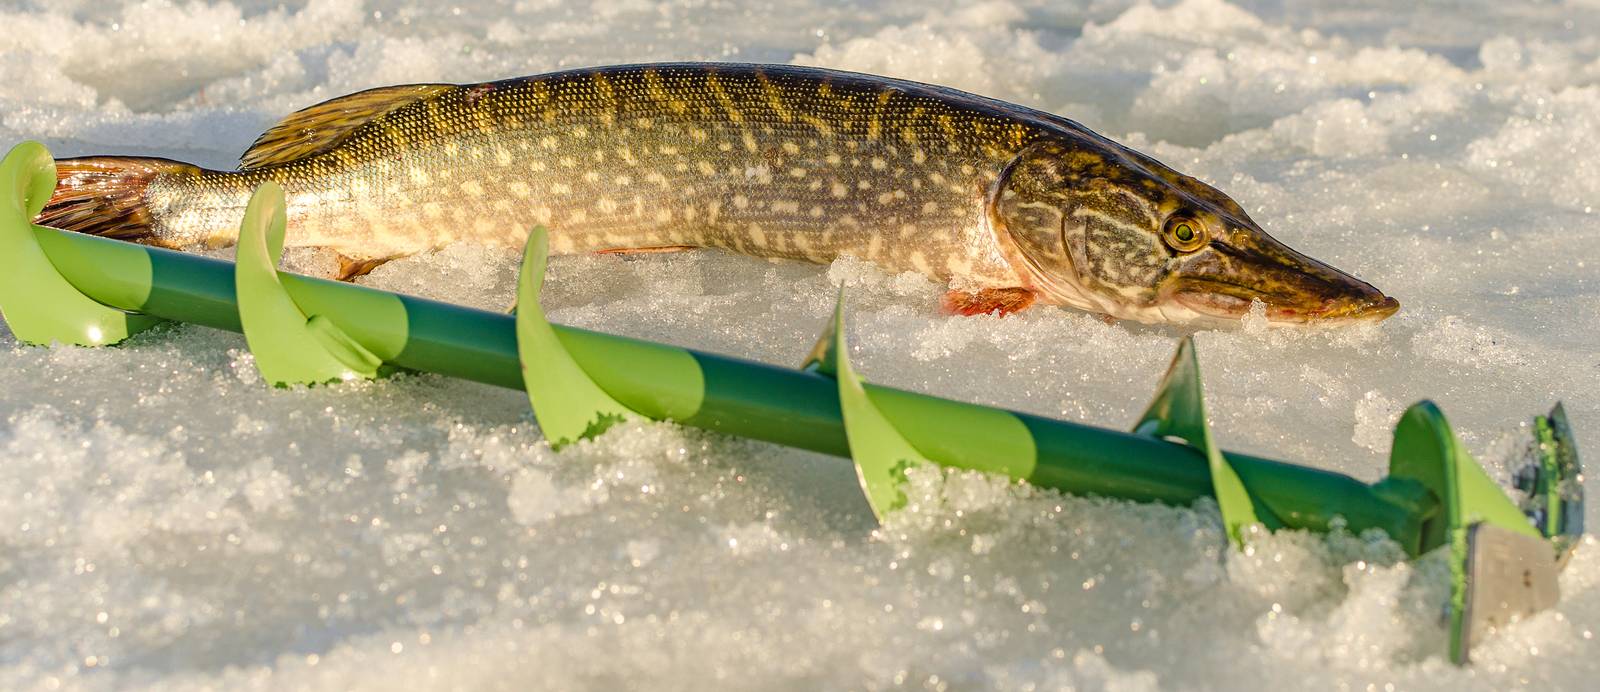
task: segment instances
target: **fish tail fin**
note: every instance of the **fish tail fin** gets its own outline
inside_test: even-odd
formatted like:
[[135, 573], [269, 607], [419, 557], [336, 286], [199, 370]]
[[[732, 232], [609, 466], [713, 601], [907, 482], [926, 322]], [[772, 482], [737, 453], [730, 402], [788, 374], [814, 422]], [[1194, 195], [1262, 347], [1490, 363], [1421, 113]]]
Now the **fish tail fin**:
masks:
[[35, 220], [39, 225], [106, 237], [136, 241], [150, 237], [155, 231], [147, 204], [147, 191], [152, 181], [162, 174], [197, 174], [201, 169], [192, 165], [166, 159], [138, 157], [84, 157], [57, 160], [57, 184], [51, 199]]

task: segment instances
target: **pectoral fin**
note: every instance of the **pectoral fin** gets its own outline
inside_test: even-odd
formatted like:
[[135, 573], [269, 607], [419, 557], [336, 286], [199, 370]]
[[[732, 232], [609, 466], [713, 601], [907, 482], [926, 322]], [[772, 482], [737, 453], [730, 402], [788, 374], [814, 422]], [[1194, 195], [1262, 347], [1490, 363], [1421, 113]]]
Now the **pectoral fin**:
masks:
[[350, 282], [358, 277], [366, 275], [379, 266], [380, 266], [399, 257], [392, 257], [357, 259], [340, 254], [336, 254], [339, 267], [335, 278], [340, 281]]
[[1028, 288], [985, 288], [975, 292], [951, 290], [941, 300], [942, 309], [952, 314], [968, 316], [996, 313], [1003, 316], [1019, 312], [1035, 302], [1037, 294]]

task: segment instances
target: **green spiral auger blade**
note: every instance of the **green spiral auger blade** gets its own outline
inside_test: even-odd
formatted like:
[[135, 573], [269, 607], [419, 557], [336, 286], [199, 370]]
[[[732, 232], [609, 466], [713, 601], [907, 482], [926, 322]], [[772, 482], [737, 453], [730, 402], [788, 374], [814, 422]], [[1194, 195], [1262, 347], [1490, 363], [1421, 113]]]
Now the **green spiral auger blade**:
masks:
[[235, 270], [235, 284], [240, 322], [259, 373], [273, 385], [318, 384], [332, 381], [375, 378], [384, 361], [322, 314], [307, 315], [285, 289], [277, 269], [283, 250], [286, 216], [284, 193], [276, 183], [266, 182], [251, 195], [238, 237]]
[[834, 377], [837, 383], [841, 413], [858, 479], [875, 516], [880, 522], [887, 513], [902, 507], [907, 502], [903, 487], [908, 467], [933, 463], [912, 445], [873, 402], [864, 387], [864, 382], [851, 365], [845, 336], [844, 313], [845, 290], [841, 287], [831, 320], [805, 366]]
[[1161, 438], [1174, 437], [1184, 441], [1205, 455], [1210, 472], [1215, 495], [1227, 534], [1236, 547], [1243, 547], [1248, 533], [1261, 525], [1271, 529], [1281, 528], [1284, 523], [1263, 506], [1259, 508], [1236, 471], [1222, 455], [1213, 441], [1205, 409], [1199, 366], [1193, 336], [1184, 336], [1153, 400], [1134, 428], [1134, 433]]
[[540, 427], [553, 447], [558, 448], [598, 434], [635, 413], [607, 394], [574, 359], [546, 318], [539, 300], [547, 264], [548, 246], [547, 233], [543, 227], [535, 227], [525, 245], [517, 291], [516, 328], [518, 352], [526, 391]]
[[801, 369], [831, 379], [852, 460], [868, 504], [878, 520], [907, 503], [903, 488], [908, 468], [924, 464], [998, 474], [1017, 479], [1029, 478], [1038, 468], [1040, 453], [1035, 435], [1021, 417], [1008, 411], [928, 397], [870, 385], [856, 372], [849, 357], [844, 318], [845, 292], [841, 289], [832, 316]]
[[[55, 236], [55, 231], [31, 223], [49, 201], [57, 181], [54, 159], [43, 145], [27, 141], [14, 147], [0, 165], [0, 265], [0, 311], [13, 333], [24, 342], [39, 344], [59, 343], [87, 346], [113, 345], [161, 321], [108, 306], [87, 296], [61, 274], [52, 261], [71, 262], [77, 259], [68, 247], [49, 254], [40, 245]], [[126, 292], [132, 288], [130, 299], [139, 300], [139, 284], [148, 292], [148, 277], [143, 281], [134, 278], [131, 286], [111, 287]]]
[[539, 302], [548, 245], [545, 229], [534, 230], [524, 251], [515, 317], [276, 270], [286, 232], [282, 191], [270, 185], [256, 191], [242, 225], [236, 263], [32, 225], [55, 185], [54, 163], [42, 145], [24, 142], [0, 162], [0, 314], [24, 344], [112, 345], [161, 318], [243, 333], [265, 380], [278, 385], [372, 377], [397, 367], [523, 390], [553, 447], [580, 441], [631, 415], [854, 459], [868, 505], [879, 519], [905, 503], [904, 471], [918, 464], [986, 472], [1061, 492], [1181, 505], [1215, 497], [1229, 538], [1237, 546], [1259, 529], [1383, 531], [1412, 556], [1447, 548], [1452, 568], [1452, 597], [1447, 609], [1451, 660], [1465, 664], [1475, 643], [1523, 615], [1550, 607], [1560, 597], [1555, 576], [1583, 532], [1584, 498], [1576, 441], [1562, 406], [1534, 419], [1531, 462], [1515, 474], [1519, 504], [1470, 457], [1434, 404], [1423, 401], [1407, 411], [1396, 428], [1388, 477], [1369, 484], [1346, 475], [1219, 449], [1208, 427], [1195, 344], [1184, 338], [1148, 410], [1131, 433], [935, 397], [869, 383], [854, 370], [845, 336], [843, 295], [805, 367], [785, 368], [553, 324]]

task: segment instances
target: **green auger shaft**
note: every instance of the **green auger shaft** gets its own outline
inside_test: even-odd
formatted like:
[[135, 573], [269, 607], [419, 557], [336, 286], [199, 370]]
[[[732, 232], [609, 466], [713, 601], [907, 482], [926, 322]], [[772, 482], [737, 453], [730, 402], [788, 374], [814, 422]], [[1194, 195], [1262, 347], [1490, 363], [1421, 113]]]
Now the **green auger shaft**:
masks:
[[[838, 456], [850, 456], [834, 380], [825, 376], [558, 325], [558, 337], [592, 373], [622, 404], [649, 417]], [[882, 408], [917, 412], [899, 418], [923, 420], [955, 445], [982, 450], [1014, 450], [1019, 444], [1009, 433], [1024, 432], [1033, 439], [1032, 458], [996, 460], [1006, 468], [980, 467], [1065, 492], [1185, 505], [1214, 492], [1205, 454], [1190, 447], [1150, 437], [1011, 412], [1021, 431], [962, 423], [991, 416], [994, 409], [868, 384], [872, 399]], [[523, 390], [514, 317], [327, 280], [283, 273], [283, 287], [299, 306], [329, 318], [356, 339], [394, 366]], [[241, 332], [232, 262], [37, 227], [34, 235], [61, 275], [86, 296], [117, 309], [236, 332]], [[1392, 478], [1370, 485], [1341, 474], [1235, 453], [1224, 453], [1243, 481], [1290, 528], [1326, 530], [1335, 517], [1343, 517], [1350, 531], [1381, 528], [1413, 554], [1435, 546], [1421, 544], [1421, 524], [1436, 511], [1437, 500], [1418, 482]], [[656, 364], [655, 368], [588, 367], [601, 361]]]

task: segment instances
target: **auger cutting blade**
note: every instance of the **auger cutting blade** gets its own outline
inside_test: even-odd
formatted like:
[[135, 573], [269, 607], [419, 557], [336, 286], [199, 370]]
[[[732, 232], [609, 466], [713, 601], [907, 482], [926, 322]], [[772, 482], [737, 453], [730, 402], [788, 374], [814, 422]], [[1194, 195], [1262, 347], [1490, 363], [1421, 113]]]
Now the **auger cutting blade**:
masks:
[[1545, 540], [1485, 523], [1477, 523], [1467, 529], [1465, 569], [1465, 589], [1460, 636], [1460, 663], [1466, 663], [1473, 645], [1499, 628], [1526, 616], [1555, 606], [1559, 600], [1558, 568], [1550, 553], [1550, 544]]

